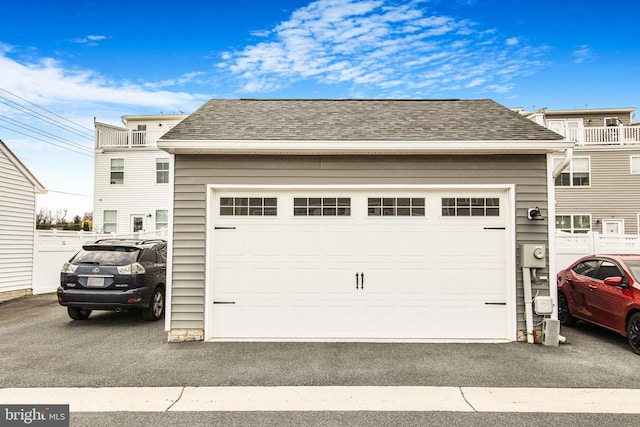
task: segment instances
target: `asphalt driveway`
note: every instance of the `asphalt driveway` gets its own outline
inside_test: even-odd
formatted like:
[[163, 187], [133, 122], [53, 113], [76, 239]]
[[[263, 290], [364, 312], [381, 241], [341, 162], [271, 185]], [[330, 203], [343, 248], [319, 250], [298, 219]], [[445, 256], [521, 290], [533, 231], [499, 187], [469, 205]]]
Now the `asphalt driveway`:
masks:
[[409, 386], [602, 388], [640, 388], [635, 367], [640, 366], [640, 358], [629, 349], [625, 338], [584, 324], [561, 330], [568, 342], [557, 348], [521, 343], [493, 344], [301, 343], [167, 343], [163, 321], [146, 323], [138, 313], [94, 312], [88, 321], [71, 321], [54, 296], [46, 295], [0, 303], [0, 387], [81, 387], [266, 386]]

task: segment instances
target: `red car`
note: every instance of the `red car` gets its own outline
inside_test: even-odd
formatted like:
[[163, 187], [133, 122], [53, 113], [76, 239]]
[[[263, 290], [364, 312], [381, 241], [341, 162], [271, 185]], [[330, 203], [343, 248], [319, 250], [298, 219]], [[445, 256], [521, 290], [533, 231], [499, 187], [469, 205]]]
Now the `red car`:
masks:
[[559, 272], [557, 277], [558, 293], [558, 316], [561, 325], [572, 326], [578, 319], [597, 325], [625, 336], [634, 352], [640, 355], [640, 255], [594, 255], [581, 258], [569, 267]]

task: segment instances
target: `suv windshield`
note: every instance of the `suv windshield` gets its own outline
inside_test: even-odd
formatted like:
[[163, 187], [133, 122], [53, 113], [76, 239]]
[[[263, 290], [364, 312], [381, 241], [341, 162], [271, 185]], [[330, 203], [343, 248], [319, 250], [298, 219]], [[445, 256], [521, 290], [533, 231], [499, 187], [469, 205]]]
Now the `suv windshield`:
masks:
[[132, 264], [136, 262], [138, 257], [139, 249], [127, 247], [84, 247], [73, 259], [70, 263], [77, 264], [86, 264], [101, 265], [122, 266]]

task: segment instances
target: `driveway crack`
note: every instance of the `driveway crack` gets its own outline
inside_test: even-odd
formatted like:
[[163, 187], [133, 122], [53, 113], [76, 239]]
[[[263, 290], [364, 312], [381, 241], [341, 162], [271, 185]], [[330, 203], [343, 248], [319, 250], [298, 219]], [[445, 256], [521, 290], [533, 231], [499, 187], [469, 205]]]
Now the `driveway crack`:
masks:
[[180, 394], [176, 400], [165, 410], [165, 412], [169, 412], [175, 404], [179, 402], [181, 399], [183, 395], [186, 388], [184, 385], [181, 389]]
[[467, 398], [462, 387], [458, 387], [461, 394], [464, 400], [467, 404], [474, 412], [478, 412], [476, 409], [470, 402]]

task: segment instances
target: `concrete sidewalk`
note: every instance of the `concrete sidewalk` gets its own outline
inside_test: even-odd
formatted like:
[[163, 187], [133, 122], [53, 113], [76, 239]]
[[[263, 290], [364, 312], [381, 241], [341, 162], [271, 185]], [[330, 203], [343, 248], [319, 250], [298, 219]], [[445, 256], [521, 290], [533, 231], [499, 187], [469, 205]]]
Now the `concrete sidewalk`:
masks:
[[320, 386], [285, 386], [281, 387], [148, 387], [100, 388], [12, 388], [0, 389], [0, 401], [4, 404], [36, 404], [40, 405], [69, 404], [71, 413], [90, 412], [174, 412], [295, 411], [299, 412], [312, 411], [390, 411], [421, 412], [430, 411], [508, 413], [577, 413], [640, 414], [640, 390], [618, 389], [528, 388], [385, 386]]

